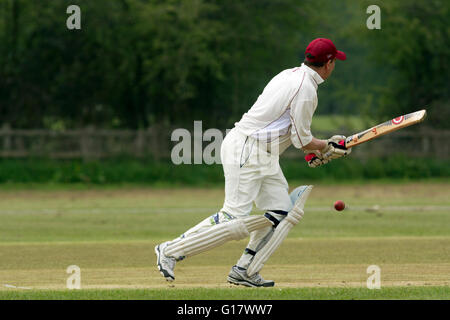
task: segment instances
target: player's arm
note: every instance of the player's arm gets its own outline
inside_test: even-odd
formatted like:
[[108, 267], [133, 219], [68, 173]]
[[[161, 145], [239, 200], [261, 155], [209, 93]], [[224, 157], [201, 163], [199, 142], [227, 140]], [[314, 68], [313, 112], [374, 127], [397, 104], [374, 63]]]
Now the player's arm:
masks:
[[291, 121], [292, 125], [291, 134], [291, 140], [294, 146], [299, 149], [303, 149], [307, 153], [311, 152], [313, 155], [309, 157], [308, 162], [311, 167], [316, 167], [326, 163], [332, 160], [349, 154], [352, 151], [339, 144], [339, 141], [346, 138], [343, 136], [334, 136], [327, 140], [321, 140], [313, 137], [310, 127], [315, 109], [315, 105], [313, 99], [302, 99], [298, 97], [292, 101], [291, 110]]
[[314, 155], [309, 157], [308, 163], [310, 167], [317, 167], [330, 161], [328, 160], [323, 160], [321, 153], [317, 150], [324, 150], [327, 146], [327, 140], [321, 140], [316, 138], [312, 135], [310, 127], [315, 109], [314, 100], [302, 99], [298, 97], [292, 101], [290, 114], [292, 127], [291, 128], [291, 141], [295, 148], [303, 150], [306, 154], [310, 153]]
[[336, 135], [327, 140], [321, 140], [314, 138], [313, 139], [310, 144], [306, 145], [303, 150], [307, 155], [305, 159], [310, 167], [317, 167], [327, 163], [332, 160], [341, 157], [345, 156], [351, 153], [351, 148], [346, 148], [340, 143], [346, 139], [346, 137], [341, 135]]
[[316, 150], [321, 150], [327, 146], [327, 141], [318, 139], [313, 136], [310, 129], [310, 126], [315, 108], [313, 100], [306, 100], [294, 99], [294, 100], [291, 106], [291, 140], [294, 147], [302, 150], [307, 154], [312, 153], [308, 160], [308, 165], [311, 167], [318, 167], [329, 162], [321, 158], [321, 154]]
[[308, 163], [309, 166], [313, 168], [318, 167], [325, 164], [331, 161], [327, 159], [323, 159], [322, 154], [317, 150], [322, 150], [326, 148], [327, 146], [327, 140], [323, 140], [313, 137], [310, 143], [306, 145], [302, 148], [303, 150], [307, 155], [305, 159]]
[[312, 137], [312, 138], [311, 142], [304, 146], [303, 147], [302, 149], [305, 150], [321, 150], [327, 147], [327, 140], [323, 140]]
[[290, 116], [291, 118], [291, 141], [295, 148], [304, 150], [309, 148], [311, 145], [311, 150], [319, 150], [318, 146], [319, 147], [326, 145], [318, 139], [314, 138], [311, 132], [310, 126], [312, 121], [312, 117], [314, 113], [314, 102], [311, 100], [306, 100], [294, 99], [291, 106]]
[[316, 154], [321, 158], [327, 160], [335, 159], [349, 154], [351, 152], [351, 148], [347, 148], [340, 142], [345, 141], [346, 137], [341, 135], [336, 135], [327, 140], [321, 140], [313, 137], [310, 143], [306, 145], [302, 148], [305, 152], [305, 153], [314, 152], [314, 150], [319, 150], [319, 154]]

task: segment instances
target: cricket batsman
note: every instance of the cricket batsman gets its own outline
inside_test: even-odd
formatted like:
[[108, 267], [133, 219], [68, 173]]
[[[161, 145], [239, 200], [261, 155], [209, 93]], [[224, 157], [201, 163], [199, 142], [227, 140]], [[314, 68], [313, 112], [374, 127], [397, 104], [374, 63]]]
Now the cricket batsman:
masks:
[[[308, 153], [316, 154], [308, 162], [309, 167], [318, 167], [332, 160], [348, 155], [351, 151], [338, 143], [344, 136], [336, 135], [327, 140], [321, 140], [314, 137], [310, 128], [313, 115], [318, 105], [317, 90], [318, 86], [331, 75], [335, 67], [336, 59], [345, 60], [346, 56], [344, 52], [337, 50], [331, 39], [319, 38], [312, 41], [305, 50], [305, 59], [301, 66], [282, 71], [269, 82], [252, 107], [226, 136], [221, 147], [221, 158], [225, 179], [225, 197], [223, 207], [216, 213], [202, 221], [176, 239], [159, 244], [155, 248], [158, 270], [169, 282], [175, 279], [174, 270], [176, 262], [221, 245], [230, 240], [238, 240], [251, 237], [241, 257], [229, 272], [227, 279], [230, 283], [253, 287], [274, 287], [274, 281], [263, 279], [259, 273], [265, 263], [286, 237], [291, 228], [299, 222], [304, 213], [304, 205], [313, 186], [299, 186], [290, 195], [288, 184], [279, 165], [279, 156], [291, 145]], [[265, 213], [261, 215], [250, 215], [254, 204]]]

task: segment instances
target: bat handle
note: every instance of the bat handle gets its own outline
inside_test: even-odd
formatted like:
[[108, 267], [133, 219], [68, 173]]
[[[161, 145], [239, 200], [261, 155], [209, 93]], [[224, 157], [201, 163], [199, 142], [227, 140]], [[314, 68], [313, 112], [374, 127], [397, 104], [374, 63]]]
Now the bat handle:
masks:
[[[317, 155], [313, 153], [310, 153], [305, 156], [305, 161], [308, 162], [315, 157], [317, 157]], [[337, 143], [340, 145], [345, 147], [345, 140], [341, 140]]]

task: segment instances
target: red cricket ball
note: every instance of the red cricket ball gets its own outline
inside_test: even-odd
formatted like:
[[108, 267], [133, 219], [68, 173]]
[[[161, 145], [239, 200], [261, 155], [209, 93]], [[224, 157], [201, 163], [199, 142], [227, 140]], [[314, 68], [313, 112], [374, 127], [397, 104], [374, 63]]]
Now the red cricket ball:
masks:
[[345, 203], [343, 201], [339, 200], [334, 203], [334, 207], [337, 211], [341, 211], [344, 210], [345, 206]]

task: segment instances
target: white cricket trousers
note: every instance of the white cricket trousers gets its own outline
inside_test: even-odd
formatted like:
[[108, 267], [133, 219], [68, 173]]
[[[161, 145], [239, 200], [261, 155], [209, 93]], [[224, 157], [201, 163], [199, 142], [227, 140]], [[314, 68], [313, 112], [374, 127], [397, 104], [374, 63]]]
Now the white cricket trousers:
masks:
[[[193, 254], [190, 250], [194, 247], [199, 246], [198, 242], [190, 243], [191, 236], [203, 235], [205, 250], [212, 248], [213, 243], [207, 234], [213, 226], [235, 219], [247, 217], [251, 213], [254, 202], [258, 209], [265, 211], [274, 211], [281, 210], [287, 212], [292, 208], [292, 202], [288, 192], [288, 184], [279, 165], [278, 152], [275, 156], [266, 151], [267, 144], [264, 142], [260, 143], [252, 137], [247, 137], [234, 128], [226, 136], [221, 147], [221, 157], [225, 178], [225, 198], [223, 207], [220, 211], [205, 219], [171, 242], [166, 249], [166, 253], [172, 254], [178, 261]], [[256, 252], [264, 245], [271, 235], [273, 230], [272, 226], [268, 226], [251, 232], [250, 239], [247, 249], [237, 263], [239, 267], [247, 268], [254, 254], [248, 254], [247, 250]], [[272, 216], [278, 217], [276, 213], [272, 213]], [[220, 241], [215, 244], [221, 245]], [[223, 236], [216, 239], [221, 240]], [[285, 216], [281, 215], [280, 219]]]
[[289, 194], [289, 187], [279, 164], [279, 153], [273, 154], [268, 153], [266, 149], [266, 142], [261, 142], [249, 136], [244, 135], [237, 128], [233, 128], [226, 136], [221, 147], [221, 159], [223, 167], [225, 179], [225, 199], [222, 211], [237, 217], [247, 216], [251, 213], [254, 201], [257, 208], [264, 211], [273, 210], [282, 210], [287, 212], [292, 208], [292, 204]]

